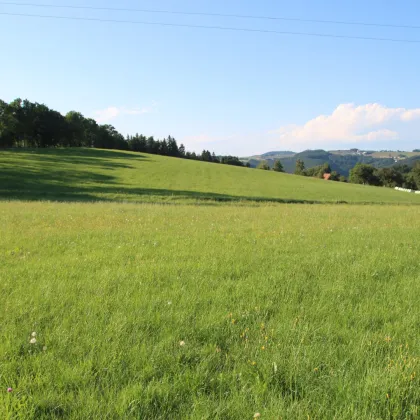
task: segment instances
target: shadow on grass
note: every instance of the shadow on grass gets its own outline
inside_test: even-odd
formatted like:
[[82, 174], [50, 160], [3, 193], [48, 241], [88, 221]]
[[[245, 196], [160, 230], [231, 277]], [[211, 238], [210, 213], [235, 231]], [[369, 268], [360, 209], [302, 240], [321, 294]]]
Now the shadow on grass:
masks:
[[[120, 168], [131, 168], [130, 163], [134, 160], [148, 161], [149, 157], [139, 154], [126, 153], [119, 151], [92, 149], [18, 149], [12, 150], [0, 162], [0, 200], [80, 202], [129, 202], [138, 203], [189, 204], [246, 203], [337, 204], [349, 204], [345, 201], [330, 201], [244, 196], [195, 191], [129, 187], [119, 183], [116, 177], [112, 175], [113, 171]], [[81, 165], [103, 169], [109, 169], [105, 175], [87, 170], [83, 170]], [[19, 164], [26, 159], [30, 161], [23, 166]], [[381, 203], [360, 203], [356, 204], [383, 204]], [[15, 160], [14, 152], [20, 153]], [[72, 164], [78, 165], [73, 171]], [[124, 163], [117, 161], [123, 159]]]
[[[60, 148], [56, 149], [50, 148], [44, 149], [8, 149], [7, 151], [13, 156], [14, 153], [18, 154], [18, 159], [28, 159], [37, 164], [45, 164], [49, 165], [54, 164], [60, 165], [64, 164], [85, 165], [100, 167], [104, 169], [108, 169], [131, 168], [130, 161], [137, 160], [145, 161], [149, 158], [139, 153], [135, 154], [118, 151], [98, 149], [88, 148]], [[126, 163], [115, 162], [115, 160], [124, 160]], [[51, 168], [47, 169], [50, 173]]]
[[246, 201], [255, 202], [295, 203], [316, 204], [321, 204], [321, 201], [242, 196], [236, 196], [224, 194], [182, 190], [177, 190], [146, 188], [133, 188], [115, 183], [115, 177], [84, 171], [73, 172], [66, 170], [58, 170], [41, 172], [20, 169], [4, 171], [0, 169], [0, 200], [47, 201], [78, 202], [108, 202], [112, 201], [117, 202], [125, 201], [132, 202], [180, 202], [184, 201], [191, 202], [242, 202]]
[[[175, 204], [185, 202], [195, 203], [200, 202], [211, 204], [211, 202], [222, 203], [237, 202], [274, 203], [322, 204], [326, 202], [310, 200], [286, 199], [260, 197], [242, 196], [236, 196], [214, 193], [208, 193], [193, 191], [158, 189], [146, 188], [129, 188], [122, 186], [108, 186], [113, 182], [112, 177], [100, 176], [95, 175], [95, 181], [106, 182], [108, 185], [100, 186], [88, 186], [78, 185], [73, 187], [68, 185], [56, 185], [52, 182], [45, 180], [41, 183], [39, 177], [32, 187], [26, 182], [24, 188], [3, 189], [0, 185], [0, 200], [45, 201], [74, 202], [122, 202], [145, 203], [155, 202], [160, 203]], [[83, 179], [83, 173], [79, 175]], [[89, 176], [93, 175], [89, 172]]]
[[[131, 187], [118, 183], [117, 178], [110, 172], [103, 174], [88, 170], [91, 167], [113, 170], [123, 168], [131, 168], [130, 163], [133, 159], [147, 162], [148, 157], [140, 154], [126, 153], [119, 151], [92, 149], [15, 149], [8, 152], [0, 167], [0, 200], [87, 202], [152, 202], [175, 204], [184, 202], [196, 204], [202, 202], [207, 204], [233, 202], [266, 202], [318, 204], [322, 201], [271, 198], [263, 197], [237, 196], [225, 194], [194, 191]], [[73, 164], [78, 166], [73, 170]], [[86, 171], [82, 165], [87, 166]], [[25, 165], [19, 165], [23, 161]]]

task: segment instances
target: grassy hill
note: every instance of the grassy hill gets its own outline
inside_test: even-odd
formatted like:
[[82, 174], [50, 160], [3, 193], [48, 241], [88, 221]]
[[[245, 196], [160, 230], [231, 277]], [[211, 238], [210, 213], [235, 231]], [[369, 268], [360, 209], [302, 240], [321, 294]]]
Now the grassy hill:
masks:
[[148, 201], [175, 201], [180, 202], [209, 200], [220, 201], [239, 201], [243, 200], [291, 202], [311, 202], [420, 203], [420, 196], [395, 191], [390, 189], [338, 183], [286, 174], [151, 155], [117, 151], [90, 149], [38, 149], [34, 150], [0, 151], [0, 199], [9, 199], [76, 201], [96, 201], [105, 200], [143, 202]]
[[[269, 419], [418, 419], [420, 396], [420, 338], [418, 333], [420, 280], [420, 205], [420, 197], [387, 189], [343, 184], [257, 170], [106, 150], [68, 150], [0, 151], [0, 419], [220, 419], [239, 420], [256, 418]], [[301, 202], [346, 200], [353, 205], [276, 204], [271, 200]], [[400, 205], [359, 205], [355, 202], [386, 202]]]

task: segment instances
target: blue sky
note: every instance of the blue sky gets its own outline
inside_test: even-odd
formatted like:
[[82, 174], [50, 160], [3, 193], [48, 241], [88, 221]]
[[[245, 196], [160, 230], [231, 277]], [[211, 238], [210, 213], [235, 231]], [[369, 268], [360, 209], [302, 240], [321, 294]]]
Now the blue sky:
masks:
[[[191, 150], [200, 151], [204, 148], [220, 153], [244, 156], [274, 150], [334, 149], [350, 147], [409, 150], [420, 147], [420, 44], [398, 43], [169, 27], [34, 18], [0, 15], [0, 38], [2, 42], [0, 73], [0, 98], [9, 101], [17, 97], [44, 103], [63, 113], [74, 109], [103, 123], [111, 123], [124, 134], [137, 132], [161, 138], [170, 134]], [[198, 0], [154, 1], [128, 0], [115, 1], [105, 0], [44, 0], [47, 4], [150, 9], [273, 16], [342, 21], [358, 21], [420, 26], [420, 1], [356, 0], [346, 2], [305, 0], [285, 1], [215, 0], [211, 2]], [[0, 12], [224, 26], [298, 32], [311, 32], [386, 38], [420, 39], [420, 29], [406, 29], [281, 21], [272, 21], [107, 11], [44, 8], [0, 4]]]

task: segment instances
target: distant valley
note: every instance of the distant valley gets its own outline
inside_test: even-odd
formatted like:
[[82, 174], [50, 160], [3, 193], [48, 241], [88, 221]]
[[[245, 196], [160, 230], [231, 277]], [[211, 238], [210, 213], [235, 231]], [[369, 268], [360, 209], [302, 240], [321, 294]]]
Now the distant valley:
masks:
[[349, 150], [334, 150], [330, 151], [320, 150], [309, 150], [298, 153], [291, 151], [273, 151], [258, 155], [241, 158], [244, 163], [249, 162], [252, 167], [257, 167], [261, 161], [265, 161], [272, 167], [276, 160], [280, 160], [283, 165], [284, 169], [287, 173], [294, 173], [297, 159], [303, 160], [306, 168], [310, 168], [327, 163], [328, 163], [333, 171], [336, 171], [345, 176], [349, 176], [349, 171], [358, 163], [363, 163], [370, 164], [378, 168], [389, 167], [399, 164], [405, 164], [412, 166], [416, 160], [420, 160], [420, 151], [407, 152], [397, 151], [367, 151], [355, 149]]

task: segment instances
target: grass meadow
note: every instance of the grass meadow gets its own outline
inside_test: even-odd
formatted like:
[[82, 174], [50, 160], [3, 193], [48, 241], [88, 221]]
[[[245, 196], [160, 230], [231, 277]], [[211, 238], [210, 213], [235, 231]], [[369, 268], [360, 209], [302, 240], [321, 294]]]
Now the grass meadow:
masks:
[[[251, 205], [228, 203], [222, 205], [83, 203], [60, 203], [28, 201], [1, 201], [0, 206], [0, 418], [9, 419], [135, 419], [254, 419], [316, 419], [414, 419], [419, 417], [420, 394], [420, 293], [420, 206], [269, 204]], [[313, 199], [315, 185], [323, 198], [340, 199], [354, 195], [361, 201], [384, 200], [416, 200], [412, 195], [386, 190], [306, 180], [309, 186], [298, 188], [300, 181], [290, 176], [228, 167], [229, 173], [251, 174], [269, 180], [293, 179], [295, 199]], [[50, 170], [57, 175], [49, 179], [35, 161], [25, 156], [22, 160], [21, 184], [2, 186], [3, 198], [42, 199], [41, 185], [31, 184], [30, 173], [45, 174], [41, 180], [46, 198], [59, 194], [59, 187], [73, 164], [66, 161]], [[97, 168], [93, 163], [82, 168], [77, 179], [67, 178], [66, 199], [76, 199], [76, 181], [80, 183], [79, 195], [91, 198], [121, 198], [117, 192], [122, 175], [110, 181], [113, 190], [95, 191], [100, 181], [88, 176], [113, 176], [117, 168]], [[199, 173], [188, 188], [181, 173], [153, 185], [144, 177], [144, 188], [205, 192], [205, 182], [194, 188]], [[249, 196], [243, 186], [225, 182], [220, 188], [222, 194]], [[148, 157], [129, 164], [147, 167], [153, 159], [164, 166], [170, 161], [160, 157]], [[292, 198], [292, 190], [280, 182], [278, 198]], [[182, 161], [186, 168], [201, 164], [203, 174], [211, 165]], [[260, 194], [269, 196], [275, 187], [268, 182]], [[342, 188], [339, 198], [323, 187]]]
[[409, 203], [420, 204], [420, 195], [404, 193], [388, 188], [382, 188], [326, 181], [318, 179], [259, 170], [144, 154], [107, 150], [72, 148], [68, 149], [45, 149], [4, 151], [0, 152], [0, 199], [15, 200], [102, 201], [203, 203], [207, 201], [218, 202], [247, 202], [251, 201], [289, 203], [335, 203], [339, 202], [354, 203]]

